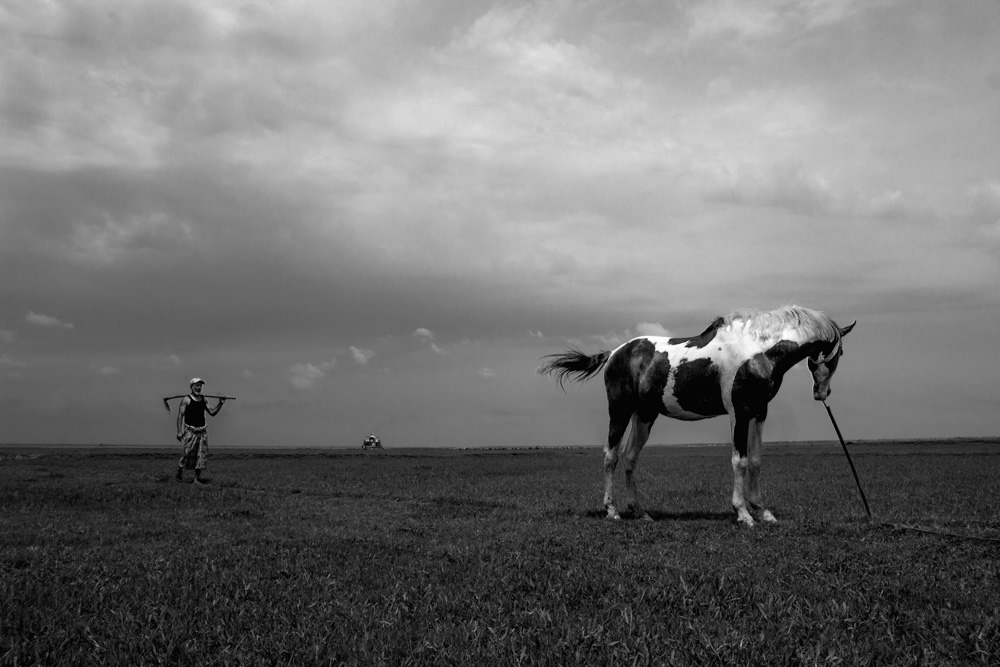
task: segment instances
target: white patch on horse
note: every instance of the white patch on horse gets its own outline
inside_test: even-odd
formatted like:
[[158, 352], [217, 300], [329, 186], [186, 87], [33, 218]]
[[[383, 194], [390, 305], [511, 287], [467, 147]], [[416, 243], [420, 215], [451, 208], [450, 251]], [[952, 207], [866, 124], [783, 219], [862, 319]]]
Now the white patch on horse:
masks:
[[666, 382], [661, 397], [661, 401], [663, 412], [667, 417], [685, 421], [695, 421], [709, 418], [716, 415], [706, 415], [685, 410], [680, 404], [675, 393], [677, 368], [682, 364], [689, 361], [705, 358], [711, 358], [704, 349], [686, 347], [684, 343], [671, 344], [668, 338], [662, 337], [648, 336], [644, 338], [652, 343], [657, 354], [666, 354], [670, 366]]

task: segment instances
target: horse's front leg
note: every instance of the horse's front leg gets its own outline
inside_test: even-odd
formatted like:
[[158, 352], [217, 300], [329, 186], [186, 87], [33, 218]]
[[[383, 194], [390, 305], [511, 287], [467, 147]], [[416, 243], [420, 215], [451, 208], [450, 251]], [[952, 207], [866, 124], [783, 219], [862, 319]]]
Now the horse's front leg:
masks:
[[755, 522], [748, 510], [746, 492], [749, 473], [748, 445], [750, 426], [750, 419], [744, 416], [731, 415], [731, 430], [733, 446], [731, 460], [734, 476], [732, 503], [738, 523], [751, 527], [755, 526]]
[[760, 475], [762, 464], [763, 443], [762, 436], [764, 418], [757, 418], [749, 420], [748, 437], [747, 489], [749, 497], [750, 512], [760, 521], [775, 523], [777, 520], [771, 512], [763, 505], [760, 487]]

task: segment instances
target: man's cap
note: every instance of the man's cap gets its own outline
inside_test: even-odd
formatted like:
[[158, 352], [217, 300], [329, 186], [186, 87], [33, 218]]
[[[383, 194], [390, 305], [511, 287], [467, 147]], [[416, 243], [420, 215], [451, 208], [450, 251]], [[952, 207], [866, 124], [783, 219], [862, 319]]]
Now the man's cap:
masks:
[[196, 377], [193, 377], [188, 384], [192, 386], [196, 384], [204, 384], [204, 380], [200, 378]]

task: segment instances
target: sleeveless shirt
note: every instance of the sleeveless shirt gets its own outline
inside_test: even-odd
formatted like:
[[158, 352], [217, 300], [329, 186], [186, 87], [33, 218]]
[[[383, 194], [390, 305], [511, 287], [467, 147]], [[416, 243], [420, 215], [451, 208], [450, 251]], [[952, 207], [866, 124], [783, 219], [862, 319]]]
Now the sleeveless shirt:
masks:
[[190, 426], [199, 428], [205, 426], [205, 418], [206, 402], [204, 398], [198, 400], [192, 395], [190, 395], [191, 400], [186, 408], [184, 416], [184, 423]]

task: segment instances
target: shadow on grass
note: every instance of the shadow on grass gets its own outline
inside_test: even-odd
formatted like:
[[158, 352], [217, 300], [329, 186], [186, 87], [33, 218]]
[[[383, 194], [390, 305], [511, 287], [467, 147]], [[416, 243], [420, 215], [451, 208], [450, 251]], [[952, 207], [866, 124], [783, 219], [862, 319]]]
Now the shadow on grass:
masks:
[[[655, 521], [732, 521], [734, 517], [733, 512], [687, 511], [673, 511], [651, 510], [647, 512], [650, 518]], [[606, 512], [603, 508], [585, 511], [582, 516], [586, 518], [597, 519], [606, 519]], [[623, 511], [621, 515], [622, 520], [642, 520], [632, 512]]]

